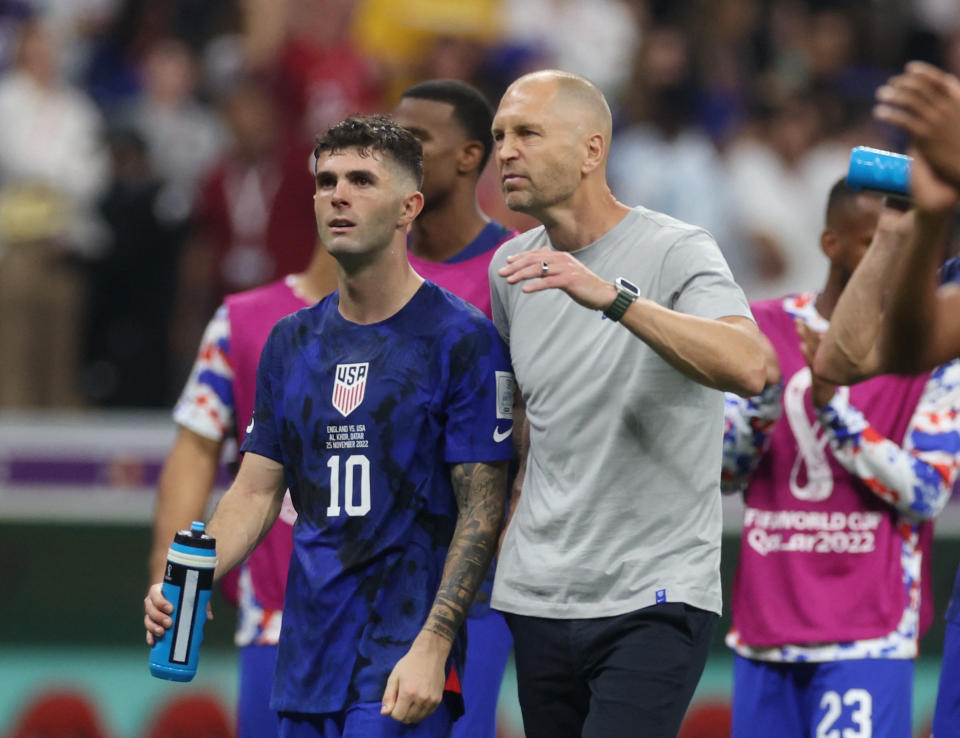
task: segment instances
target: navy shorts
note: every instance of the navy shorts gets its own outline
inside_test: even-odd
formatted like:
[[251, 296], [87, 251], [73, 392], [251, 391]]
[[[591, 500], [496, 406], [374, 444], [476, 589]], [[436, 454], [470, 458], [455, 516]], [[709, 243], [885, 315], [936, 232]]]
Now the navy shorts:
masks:
[[497, 738], [497, 704], [506, 666], [512, 644], [511, 635], [502, 615], [498, 612], [491, 610], [479, 617], [468, 617], [465, 622], [467, 633], [467, 654], [461, 684], [465, 713], [455, 721], [453, 728], [453, 738]]
[[675, 738], [702, 673], [718, 615], [680, 603], [663, 603], [614, 617], [561, 620], [506, 614], [507, 621], [513, 634], [519, 696], [526, 738]]
[[911, 709], [914, 661], [904, 659], [862, 659], [815, 663], [775, 663], [758, 661], [735, 656], [734, 669], [732, 738], [807, 738], [811, 736], [847, 736], [851, 738], [862, 736], [910, 736], [912, 731]]
[[278, 734], [278, 713], [269, 706], [272, 690], [278, 650], [276, 645], [250, 645], [240, 648], [240, 659], [237, 716], [237, 738], [275, 738]]
[[942, 661], [933, 726], [933, 735], [937, 738], [960, 738], [960, 567], [958, 570], [953, 591], [947, 610], [947, 621], [943, 648]]
[[345, 711], [331, 714], [317, 714], [280, 712], [280, 738], [450, 738], [453, 721], [449, 710], [443, 702], [433, 713], [417, 724], [409, 725], [380, 714], [381, 705], [380, 701], [355, 704]]

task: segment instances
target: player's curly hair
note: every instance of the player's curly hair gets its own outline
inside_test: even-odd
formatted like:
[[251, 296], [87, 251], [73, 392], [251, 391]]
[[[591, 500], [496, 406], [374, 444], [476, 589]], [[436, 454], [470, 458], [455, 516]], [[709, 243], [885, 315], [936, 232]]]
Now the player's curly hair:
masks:
[[398, 125], [385, 115], [353, 115], [329, 128], [324, 135], [317, 137], [314, 155], [318, 159], [324, 152], [335, 152], [350, 148], [357, 148], [361, 156], [368, 156], [374, 151], [391, 156], [395, 162], [412, 175], [417, 187], [421, 187], [423, 175], [423, 160], [421, 143], [408, 130]]

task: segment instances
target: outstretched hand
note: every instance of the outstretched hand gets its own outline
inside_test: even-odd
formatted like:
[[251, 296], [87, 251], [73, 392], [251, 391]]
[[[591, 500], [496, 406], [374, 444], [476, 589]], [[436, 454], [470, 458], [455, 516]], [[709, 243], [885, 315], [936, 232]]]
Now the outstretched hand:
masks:
[[510, 284], [526, 282], [521, 288], [528, 293], [554, 288], [562, 290], [578, 303], [590, 309], [605, 310], [613, 304], [618, 293], [615, 285], [592, 272], [571, 254], [545, 247], [508, 256], [507, 264], [497, 272]]
[[904, 72], [889, 79], [875, 94], [878, 102], [873, 113], [878, 119], [901, 127], [912, 135], [916, 148], [938, 176], [956, 187], [960, 187], [960, 81], [955, 76], [924, 62], [915, 61], [906, 65]]
[[911, 182], [911, 193], [916, 209], [921, 212], [940, 214], [949, 211], [955, 206], [960, 195], [960, 179], [956, 185], [941, 177], [930, 165], [922, 153], [918, 148], [912, 148], [909, 152], [913, 157], [910, 174]]

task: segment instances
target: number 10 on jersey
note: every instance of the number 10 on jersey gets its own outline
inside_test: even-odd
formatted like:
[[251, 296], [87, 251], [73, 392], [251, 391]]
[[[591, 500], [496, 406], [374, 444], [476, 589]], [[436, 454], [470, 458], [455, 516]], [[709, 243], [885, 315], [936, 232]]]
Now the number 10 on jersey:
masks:
[[[370, 489], [370, 466], [368, 458], [363, 455], [349, 455], [343, 465], [343, 483], [342, 488], [344, 497], [343, 508], [348, 516], [364, 516], [369, 512], [371, 504]], [[327, 464], [330, 471], [330, 501], [326, 512], [328, 517], [341, 516], [341, 456], [335, 455], [329, 458]]]

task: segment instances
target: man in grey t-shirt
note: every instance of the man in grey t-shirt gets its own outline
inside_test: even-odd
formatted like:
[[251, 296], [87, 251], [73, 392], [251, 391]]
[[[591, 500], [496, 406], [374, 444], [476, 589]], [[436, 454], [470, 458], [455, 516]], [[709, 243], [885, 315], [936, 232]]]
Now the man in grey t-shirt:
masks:
[[705, 231], [644, 208], [628, 208], [615, 200], [605, 181], [612, 126], [609, 109], [597, 87], [575, 75], [547, 70], [523, 76], [507, 89], [494, 120], [495, 155], [508, 207], [536, 216], [543, 225], [501, 246], [490, 268], [494, 322], [509, 345], [526, 418], [516, 434], [523, 442], [518, 490], [503, 543], [493, 591], [493, 606], [505, 612], [514, 636], [520, 698], [527, 738], [599, 737], [675, 735], [703, 668], [721, 602], [719, 572], [721, 521], [719, 485], [724, 389], [751, 396], [777, 371], [765, 358], [771, 354], [715, 242]]

